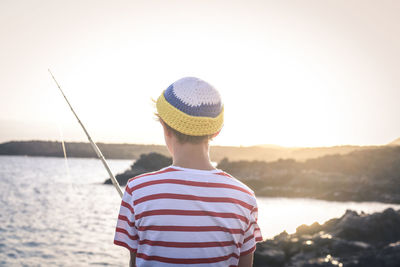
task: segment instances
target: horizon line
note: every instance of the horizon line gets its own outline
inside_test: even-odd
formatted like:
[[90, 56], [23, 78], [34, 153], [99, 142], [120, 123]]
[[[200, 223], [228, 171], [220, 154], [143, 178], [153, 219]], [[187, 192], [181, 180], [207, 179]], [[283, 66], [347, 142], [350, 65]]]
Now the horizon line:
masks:
[[[382, 147], [387, 146], [400, 145], [400, 144], [392, 144], [399, 140], [400, 142], [400, 137], [386, 144], [373, 144], [365, 145], [347, 144], [343, 144], [323, 146], [286, 146], [274, 144], [266, 144], [244, 145], [222, 145], [210, 144], [210, 147], [214, 146], [215, 147], [227, 147], [248, 148], [256, 147], [263, 148], [289, 149], [315, 148], [322, 148], [345, 147]], [[89, 141], [64, 140], [44, 139], [27, 139], [25, 140], [11, 140], [0, 142], [0, 146], [2, 144], [14, 142], [54, 142], [77, 143], [86, 143], [90, 144]], [[129, 145], [159, 146], [165, 146], [165, 144], [155, 143], [142, 143], [120, 142], [110, 142], [98, 141], [94, 143], [100, 144]]]

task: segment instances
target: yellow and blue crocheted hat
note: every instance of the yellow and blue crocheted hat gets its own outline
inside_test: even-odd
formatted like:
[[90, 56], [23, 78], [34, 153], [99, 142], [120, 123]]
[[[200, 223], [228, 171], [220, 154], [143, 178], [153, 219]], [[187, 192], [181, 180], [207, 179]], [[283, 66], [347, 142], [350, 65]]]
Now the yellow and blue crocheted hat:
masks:
[[202, 136], [215, 134], [220, 131], [223, 125], [223, 114], [224, 109], [219, 92], [210, 84], [200, 79], [193, 77], [186, 77], [176, 81], [172, 84], [161, 94], [156, 103], [157, 111], [162, 120], [172, 128], [184, 134], [192, 136]]

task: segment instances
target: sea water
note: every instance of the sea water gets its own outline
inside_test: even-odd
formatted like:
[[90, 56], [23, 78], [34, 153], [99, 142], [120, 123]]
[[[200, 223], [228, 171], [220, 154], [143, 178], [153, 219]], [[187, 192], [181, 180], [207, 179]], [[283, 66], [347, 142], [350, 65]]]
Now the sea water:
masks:
[[[127, 265], [129, 254], [125, 248], [113, 245], [114, 230], [120, 203], [120, 197], [113, 186], [102, 184], [108, 175], [98, 159], [68, 158], [68, 169], [63, 158], [12, 156], [0, 156], [0, 266], [7, 266], [118, 266]], [[400, 205], [387, 204], [372, 202], [357, 203], [353, 202], [332, 202], [320, 200], [258, 197], [259, 213], [259, 222], [264, 238], [271, 238], [284, 230], [290, 233], [295, 231], [296, 227], [302, 224], [310, 224], [316, 221], [322, 223], [331, 218], [340, 216], [348, 209], [367, 212], [381, 211], [387, 207], [399, 209]], [[133, 163], [129, 160], [107, 160], [114, 174], [124, 171]]]

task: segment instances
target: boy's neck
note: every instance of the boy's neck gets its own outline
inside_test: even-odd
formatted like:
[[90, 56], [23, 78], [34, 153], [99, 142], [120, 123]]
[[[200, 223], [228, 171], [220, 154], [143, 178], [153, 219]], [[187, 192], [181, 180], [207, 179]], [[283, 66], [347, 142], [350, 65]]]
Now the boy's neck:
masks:
[[210, 161], [209, 152], [209, 147], [208, 143], [193, 144], [189, 143], [180, 144], [182, 143], [175, 143], [173, 151], [173, 165], [180, 167], [193, 169], [206, 170], [213, 170], [215, 169], [212, 165]]

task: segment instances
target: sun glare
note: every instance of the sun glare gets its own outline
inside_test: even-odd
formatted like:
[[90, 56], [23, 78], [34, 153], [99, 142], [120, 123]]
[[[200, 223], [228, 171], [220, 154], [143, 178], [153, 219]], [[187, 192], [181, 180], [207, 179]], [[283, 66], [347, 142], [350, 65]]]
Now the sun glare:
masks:
[[[398, 111], [395, 71], [383, 71], [392, 64], [364, 38], [371, 38], [345, 22], [354, 20], [344, 14], [340, 21], [332, 17], [310, 17], [306, 10], [297, 10], [278, 4], [269, 6], [257, 2], [253, 5], [231, 4], [228, 11], [222, 3], [215, 3], [214, 8], [225, 11], [221, 13], [210, 11], [205, 4], [187, 4], [185, 12], [178, 12], [183, 6], [176, 4], [134, 4], [123, 8], [115, 5], [115, 16], [100, 5], [94, 14], [79, 13], [71, 6], [53, 8], [66, 14], [74, 14], [74, 19], [59, 20], [60, 30], [55, 31], [45, 20], [32, 19], [32, 25], [28, 25], [21, 36], [14, 35], [22, 30], [19, 24], [12, 25], [9, 41], [32, 40], [29, 51], [12, 52], [15, 45], [7, 42], [4, 51], [9, 51], [15, 62], [22, 62], [20, 68], [8, 63], [5, 69], [5, 88], [23, 88], [17, 92], [26, 96], [22, 99], [16, 94], [8, 93], [7, 97], [22, 104], [26, 108], [15, 110], [10, 101], [3, 103], [4, 108], [16, 112], [6, 112], [9, 120], [39, 121], [43, 124], [62, 121], [66, 129], [65, 138], [69, 140], [83, 140], [64, 103], [48, 105], [55, 97], [44, 91], [56, 89], [47, 72], [47, 67], [51, 68], [77, 111], [100, 142], [162, 143], [163, 139], [159, 128], [153, 119], [154, 108], [150, 99], [155, 98], [174, 81], [185, 76], [196, 76], [213, 84], [221, 93], [226, 108], [224, 129], [214, 144], [244, 146], [263, 144], [274, 144], [286, 146], [323, 146], [347, 144], [381, 144], [395, 139], [400, 129], [393, 121]], [[25, 8], [23, 12], [27, 20], [47, 10]], [[45, 139], [58, 139], [58, 134], [43, 133]], [[390, 131], [371, 131], [372, 125]], [[177, 11], [172, 14], [163, 12], [163, 7]], [[350, 36], [356, 36], [358, 41], [348, 42]], [[335, 26], [327, 31], [326, 25]], [[371, 26], [372, 21], [362, 21]], [[104, 13], [110, 16], [104, 21]]]

